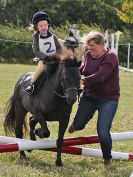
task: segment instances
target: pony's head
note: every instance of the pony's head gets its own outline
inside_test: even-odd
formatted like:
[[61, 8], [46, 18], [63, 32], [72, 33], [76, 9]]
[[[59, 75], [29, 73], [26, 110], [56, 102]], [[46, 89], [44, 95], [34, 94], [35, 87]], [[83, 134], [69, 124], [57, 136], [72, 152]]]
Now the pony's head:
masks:
[[67, 101], [69, 104], [73, 104], [76, 100], [78, 91], [80, 84], [80, 74], [79, 67], [81, 63], [77, 61], [76, 57], [72, 58], [73, 57], [69, 57], [65, 58], [62, 62], [63, 66], [62, 81], [62, 85]]
[[[72, 105], [76, 100], [77, 95], [79, 87], [80, 81], [80, 75], [79, 66], [81, 65], [81, 61], [78, 61], [77, 58], [69, 55], [64, 55], [60, 56], [54, 55], [56, 56], [50, 56], [48, 61], [45, 62], [47, 63], [46, 68], [48, 81], [51, 77], [49, 76], [57, 75], [56, 78], [58, 81], [57, 83], [55, 80], [55, 84], [57, 89], [54, 90], [52, 87], [50, 87], [53, 92], [60, 97], [65, 98], [66, 98], [67, 102]], [[61, 86], [56, 86], [59, 84]]]

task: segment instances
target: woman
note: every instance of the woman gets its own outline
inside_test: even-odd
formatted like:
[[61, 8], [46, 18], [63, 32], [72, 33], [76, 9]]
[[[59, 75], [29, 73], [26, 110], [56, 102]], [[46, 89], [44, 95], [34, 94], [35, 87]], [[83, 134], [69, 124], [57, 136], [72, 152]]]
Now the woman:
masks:
[[62, 51], [61, 45], [60, 44], [57, 38], [54, 33], [49, 30], [51, 22], [49, 15], [44, 12], [40, 11], [38, 12], [36, 12], [33, 16], [32, 21], [34, 28], [35, 32], [33, 35], [33, 46], [32, 44], [34, 55], [35, 53], [36, 58], [38, 58], [38, 65], [32, 77], [31, 82], [25, 90], [29, 95], [33, 94], [34, 90], [34, 84], [37, 79], [41, 73], [44, 69], [45, 68], [45, 64], [44, 64], [47, 59], [48, 61], [49, 56], [57, 54], [60, 55]]
[[78, 109], [73, 122], [69, 129], [69, 133], [72, 133], [77, 130], [82, 130], [85, 126], [92, 118], [95, 112], [98, 111], [97, 130], [98, 134], [104, 161], [104, 165], [110, 165], [112, 161], [112, 157], [111, 153], [112, 147], [112, 141], [110, 131], [112, 124], [113, 119], [115, 115], [118, 105], [119, 95], [120, 97], [119, 78], [118, 57], [114, 52], [109, 49], [105, 47], [105, 38], [101, 33], [97, 32], [90, 32], [85, 40], [88, 47], [87, 53], [86, 51], [85, 55], [85, 59], [83, 64], [82, 64], [80, 69], [82, 74], [84, 75], [83, 80], [82, 78], [80, 83], [84, 85], [84, 89], [83, 94], [80, 101]]

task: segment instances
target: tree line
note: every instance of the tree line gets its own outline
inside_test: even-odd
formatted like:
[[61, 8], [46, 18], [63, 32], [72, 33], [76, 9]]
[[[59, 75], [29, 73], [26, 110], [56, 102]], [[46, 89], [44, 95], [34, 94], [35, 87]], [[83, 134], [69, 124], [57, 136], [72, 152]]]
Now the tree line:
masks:
[[[132, 0], [72, 0], [11, 0], [0, 0], [0, 49], [1, 47], [0, 56], [0, 62], [9, 63], [32, 63], [33, 53], [31, 46], [32, 38], [32, 33], [29, 33], [28, 28], [27, 28], [31, 22], [32, 17], [34, 13], [40, 10], [44, 11], [50, 15], [52, 22], [52, 30], [59, 38], [64, 39], [68, 34], [71, 21], [76, 21], [81, 36], [85, 33], [87, 33], [92, 30], [96, 30], [98, 31], [105, 32], [105, 30], [108, 30], [110, 34], [117, 31], [121, 31], [120, 42], [122, 45], [119, 46], [119, 54], [121, 63], [126, 63], [127, 53], [127, 45], [129, 42], [132, 44], [133, 30], [133, 4]], [[133, 46], [131, 44], [131, 59], [133, 59]]]
[[2, 25], [6, 25], [10, 23], [17, 26], [21, 26], [25, 27], [28, 26], [31, 21], [33, 13], [40, 10], [47, 12], [50, 16], [52, 20], [52, 25], [56, 26], [60, 26], [65, 24], [67, 19], [70, 23], [71, 21], [75, 21], [78, 23], [82, 23], [87, 25], [96, 24], [100, 26], [104, 29], [108, 29], [117, 30], [123, 31], [125, 28], [129, 28], [129, 24], [125, 23], [120, 17], [122, 16], [120, 12], [122, 12], [123, 4], [128, 0], [72, 0], [20, 0], [0, 0], [0, 22]]

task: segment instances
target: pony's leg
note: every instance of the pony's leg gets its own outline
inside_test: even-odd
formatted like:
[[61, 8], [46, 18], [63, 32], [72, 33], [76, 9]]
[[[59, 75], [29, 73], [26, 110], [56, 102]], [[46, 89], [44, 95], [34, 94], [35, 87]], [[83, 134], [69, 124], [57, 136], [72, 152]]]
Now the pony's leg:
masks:
[[44, 116], [41, 114], [39, 114], [35, 116], [40, 124], [41, 126], [42, 127], [36, 130], [38, 131], [35, 131], [35, 134], [39, 136], [41, 138], [45, 138], [43, 137], [48, 138], [50, 136], [50, 132], [47, 126], [47, 123]]
[[57, 155], [56, 162], [56, 166], [63, 166], [63, 164], [61, 158], [61, 153], [63, 142], [64, 135], [68, 125], [69, 119], [67, 118], [59, 122], [59, 129], [57, 143]]
[[[35, 127], [38, 122], [38, 119], [36, 117], [32, 116], [29, 118], [29, 120], [30, 134], [30, 139], [36, 141], [35, 131], [34, 133], [35, 130]], [[28, 150], [28, 152], [32, 152], [32, 150]]]
[[30, 135], [30, 139], [32, 140], [36, 140], [36, 137], [34, 132], [36, 124], [38, 123], [38, 119], [34, 116], [31, 116], [29, 119]]
[[[27, 112], [27, 111], [20, 103], [17, 103], [16, 107], [15, 105], [15, 126], [16, 124], [15, 129], [16, 138], [20, 138], [23, 139], [23, 126], [25, 122], [25, 116]], [[20, 151], [20, 158], [27, 159], [28, 159], [24, 151]]]

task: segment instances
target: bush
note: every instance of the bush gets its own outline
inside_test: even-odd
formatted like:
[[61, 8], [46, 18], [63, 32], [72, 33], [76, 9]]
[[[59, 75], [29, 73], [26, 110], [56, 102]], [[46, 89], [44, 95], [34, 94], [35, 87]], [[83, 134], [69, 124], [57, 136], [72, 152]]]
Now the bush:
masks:
[[21, 63], [25, 64], [32, 63], [32, 58], [34, 57], [33, 54], [32, 50], [31, 43], [17, 42], [10, 41], [6, 40], [8, 41], [0, 41], [1, 54], [0, 55], [1, 59], [0, 57], [0, 62], [5, 63]]
[[[27, 64], [28, 63], [32, 63], [32, 59], [34, 56], [32, 49], [31, 42], [32, 44], [32, 33], [28, 31], [28, 28], [19, 28], [14, 26], [10, 24], [11, 25], [5, 26], [0, 25], [0, 46], [1, 50], [0, 55], [0, 62], [9, 63], [23, 63]], [[119, 56], [121, 65], [126, 65], [127, 61], [127, 46], [128, 42], [132, 42], [131, 31], [125, 31], [125, 32], [121, 34], [120, 39], [119, 52]], [[69, 33], [70, 23], [67, 21], [65, 25], [62, 25], [59, 27], [52, 26], [52, 31], [56, 34], [58, 38], [65, 39], [65, 37], [67, 37]], [[93, 30], [100, 31], [104, 32], [103, 31], [100, 27], [95, 24], [88, 26], [84, 24], [80, 23], [77, 24], [77, 29], [81, 30], [80, 31], [80, 35], [82, 36]], [[131, 61], [131, 67], [133, 67], [133, 47], [131, 44], [131, 50], [130, 55]]]

